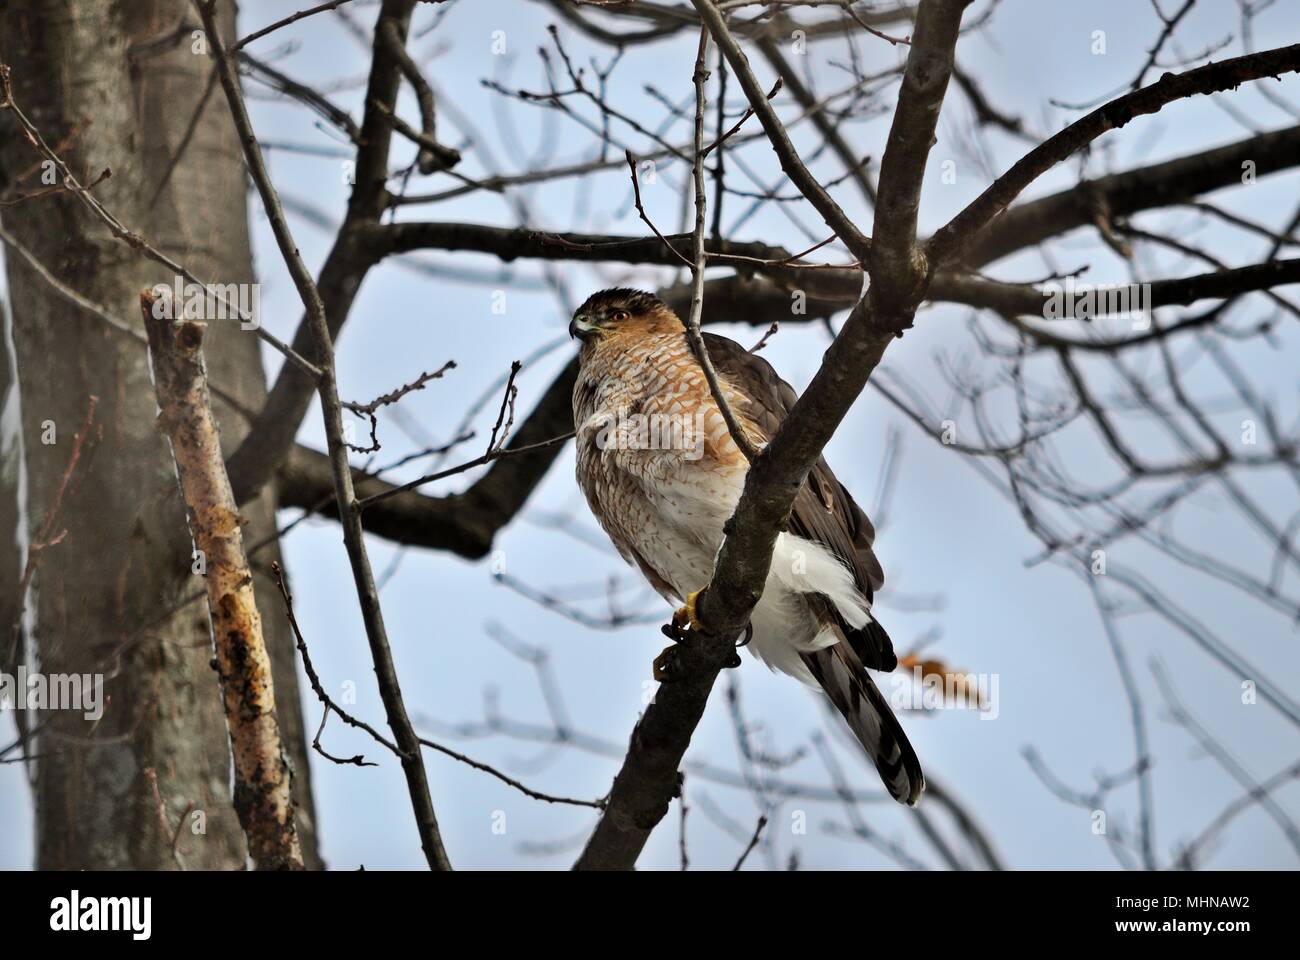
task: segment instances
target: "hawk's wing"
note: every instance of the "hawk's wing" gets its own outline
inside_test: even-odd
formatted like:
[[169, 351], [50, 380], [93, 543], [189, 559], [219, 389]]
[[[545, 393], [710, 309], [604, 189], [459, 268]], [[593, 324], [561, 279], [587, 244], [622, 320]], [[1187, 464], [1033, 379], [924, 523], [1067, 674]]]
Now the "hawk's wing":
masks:
[[[926, 785], [918, 758], [896, 717], [864, 666], [889, 672], [898, 665], [888, 634], [872, 619], [859, 631], [848, 627], [827, 597], [806, 594], [822, 623], [839, 632], [845, 641], [802, 655], [806, 665], [868, 753], [892, 797], [911, 806], [917, 804]], [[789, 523], [792, 534], [819, 542], [846, 563], [862, 593], [869, 599], [883, 584], [883, 571], [873, 551], [874, 530], [869, 520], [835, 476], [823, 457], [818, 459], [795, 499]], [[797, 399], [794, 390], [779, 377], [769, 363], [729, 339], [705, 333], [705, 343], [717, 371], [751, 401], [744, 413], [765, 441], [771, 438]]]
[[[835, 476], [824, 458], [818, 458], [793, 503], [789, 527], [793, 534], [821, 543], [848, 566], [860, 591], [869, 601], [883, 584], [883, 570], [872, 549], [875, 532], [870, 520]], [[710, 333], [702, 334], [714, 367], [751, 401], [743, 414], [754, 424], [764, 441], [770, 440], [795, 403], [798, 396], [765, 359], [750, 352], [733, 340]], [[868, 668], [891, 671], [898, 665], [889, 637], [874, 619], [860, 630], [854, 630], [841, 620], [831, 604], [825, 604], [829, 618], [838, 621], [854, 650]]]

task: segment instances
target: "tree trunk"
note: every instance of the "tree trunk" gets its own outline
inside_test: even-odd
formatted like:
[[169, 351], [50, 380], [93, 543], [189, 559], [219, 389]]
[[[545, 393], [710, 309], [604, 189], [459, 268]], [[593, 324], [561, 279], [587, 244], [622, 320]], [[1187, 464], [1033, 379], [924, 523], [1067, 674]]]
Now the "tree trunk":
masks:
[[[204, 585], [193, 571], [192, 546], [169, 449], [154, 427], [156, 408], [144, 346], [59, 299], [42, 279], [9, 252], [7, 256], [25, 449], [27, 526], [34, 533], [54, 499], [91, 394], [98, 397], [95, 448], [80, 460], [59, 514], [66, 538], [42, 552], [29, 605], [35, 608], [34, 652], [44, 673], [104, 673], [106, 708], [98, 725], [69, 711], [47, 714], [36, 744], [37, 860], [43, 869], [242, 868], [247, 851], [230, 799], [230, 752], [212, 660], [207, 611], [202, 599], [174, 609]], [[188, 1], [13, 0], [0, 5], [0, 55], [13, 69], [14, 99], [84, 183], [113, 171], [93, 192], [124, 224], [206, 280], [222, 284], [252, 282], [243, 160], [221, 96], [210, 96], [191, 135], [186, 135], [213, 71]], [[58, 195], [4, 208], [4, 224], [62, 281], [142, 331], [137, 299], [141, 289], [176, 279], [113, 237], [72, 196]], [[294, 768], [299, 830], [307, 866], [319, 866], [292, 639], [267, 570], [278, 553], [266, 548], [254, 556], [255, 586], [272, 657], [280, 724]], [[212, 322], [208, 341], [211, 381], [256, 410], [266, 393], [258, 340], [233, 321]], [[11, 184], [37, 167], [22, 188], [40, 188], [39, 157], [6, 123], [0, 165]], [[275, 529], [273, 492], [245, 505], [247, 543], [256, 545]], [[229, 452], [245, 432], [242, 418], [219, 402], [224, 448]], [[224, 29], [233, 34], [233, 8], [223, 8]]]

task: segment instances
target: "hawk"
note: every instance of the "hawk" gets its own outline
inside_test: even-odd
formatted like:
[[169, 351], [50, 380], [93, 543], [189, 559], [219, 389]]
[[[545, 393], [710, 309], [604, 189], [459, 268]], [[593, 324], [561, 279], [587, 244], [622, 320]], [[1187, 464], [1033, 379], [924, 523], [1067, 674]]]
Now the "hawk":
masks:
[[[576, 312], [568, 330], [582, 341], [573, 399], [577, 452], [577, 480], [594, 514], [625, 560], [637, 567], [661, 596], [684, 606], [673, 619], [699, 628], [694, 616], [695, 597], [709, 583], [726, 524], [741, 496], [749, 463], [729, 432], [677, 314], [651, 293], [619, 288], [594, 293]], [[872, 594], [883, 585], [883, 571], [873, 552], [874, 528], [823, 459], [817, 460], [795, 500], [787, 531], [778, 536], [765, 589], [751, 616], [749, 650], [771, 668], [823, 689], [871, 758], [891, 796], [910, 806], [916, 804], [925, 786], [919, 760], [868, 670], [891, 671], [898, 665], [890, 638], [871, 613]], [[704, 333], [704, 341], [729, 407], [756, 448], [770, 440], [797, 398], [768, 362], [725, 337]], [[666, 653], [656, 661], [656, 680], [668, 679]]]

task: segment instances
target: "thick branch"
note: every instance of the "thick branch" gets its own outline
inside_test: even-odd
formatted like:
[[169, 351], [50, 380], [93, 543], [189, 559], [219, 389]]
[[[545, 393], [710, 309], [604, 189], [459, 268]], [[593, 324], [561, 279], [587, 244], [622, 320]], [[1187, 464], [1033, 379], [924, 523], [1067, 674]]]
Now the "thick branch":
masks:
[[799, 104], [809, 112], [810, 122], [833, 151], [855, 182], [867, 203], [874, 206], [876, 202], [876, 191], [866, 167], [866, 157], [856, 155], [823, 105], [819, 105], [813, 93], [804, 83], [803, 79], [781, 52], [776, 40], [769, 36], [758, 40], [758, 47], [772, 68], [776, 70], [784, 85]]
[[920, 10], [895, 113], [881, 164], [870, 266], [873, 305], [878, 309], [890, 304], [914, 308], [932, 271], [916, 244], [917, 219], [927, 158], [934, 143], [939, 114], [954, 65], [954, 55], [961, 13], [970, 0], [954, 0], [945, 4], [925, 4]]
[[216, 26], [213, 0], [201, 0], [198, 4], [251, 178], [261, 198], [279, 248], [298, 289], [307, 314], [307, 332], [321, 367], [316, 391], [320, 400], [333, 475], [336, 503], [379, 688], [389, 725], [402, 752], [402, 765], [424, 854], [432, 870], [449, 870], [451, 866], [443, 845], [430, 795], [420, 743], [406, 711], [357, 510], [342, 422], [342, 409], [337, 390], [332, 339], [322, 299], [290, 233], [279, 199], [267, 170], [240, 91], [231, 59], [225, 50]]
[[[1093, 221], [1097, 203], [1103, 202], [1115, 218], [1181, 202], [1217, 188], [1241, 183], [1244, 162], [1251, 161], [1257, 177], [1300, 166], [1300, 126], [1251, 137], [1222, 147], [1089, 180], [1049, 196], [1007, 210], [974, 238], [967, 250], [965, 264], [976, 268]], [[519, 258], [621, 262], [675, 266], [691, 254], [691, 234], [667, 236], [671, 251], [657, 238], [607, 234], [560, 233], [449, 222], [413, 222], [375, 228], [362, 238], [367, 251], [384, 255], [423, 249], [468, 250], [494, 255], [507, 263]], [[852, 307], [861, 291], [861, 273], [856, 267], [810, 269], [778, 265], [791, 254], [783, 248], [757, 242], [709, 241], [706, 248], [711, 255], [744, 256], [772, 263], [753, 268], [778, 282], [740, 275], [709, 280], [705, 289], [711, 305], [705, 322], [743, 322], [765, 327], [776, 309], [783, 320], [818, 319]], [[689, 310], [689, 289], [685, 285], [662, 293], [682, 316]], [[806, 295], [806, 315], [790, 313], [790, 292], [797, 288]], [[945, 287], [937, 281], [929, 296]]]
[[[1151, 282], [1149, 307], [1189, 305], [1203, 299], [1223, 299], [1287, 284], [1300, 283], [1300, 259], [1270, 261], [1239, 268]], [[944, 274], [936, 279], [929, 292], [931, 299], [953, 301], [1013, 315], [1043, 316], [1050, 292], [1032, 285], [1004, 283], [965, 275], [959, 276]], [[1139, 305], [1126, 306], [1108, 303], [1103, 296], [1089, 304], [1087, 320], [1110, 316], [1113, 307], [1127, 313]], [[1057, 318], [1062, 319], [1078, 316], [1086, 301], [1080, 297], [1060, 299], [1062, 311]], [[1087, 289], [1081, 284], [1076, 292], [1081, 293]]]
[[963, 261], [974, 269], [1076, 228], [1092, 223], [1099, 201], [1116, 218], [1185, 201], [1222, 187], [1242, 184], [1247, 163], [1257, 177], [1300, 166], [1300, 125], [1257, 135], [1220, 147], [1082, 182], [1065, 190], [1008, 209], [977, 234], [968, 247]]
[[[873, 299], [860, 301], [824, 358], [815, 377], [769, 445], [749, 468], [742, 497], [730, 521], [710, 585], [697, 601], [697, 615], [707, 630], [679, 648], [680, 677], [662, 686], [633, 733], [628, 754], [614, 782], [607, 809], [576, 865], [580, 869], [630, 869], [666, 809], [678, 782], [677, 771], [720, 668], [733, 655], [732, 642], [743, 631], [763, 589], [777, 535], [785, 525], [792, 502], [814, 462], [862, 389], [902, 320], [908, 319], [909, 305]], [[942, 95], [948, 76], [917, 78], [916, 71], [939, 69], [950, 61], [965, 0], [926, 0], [919, 7], [916, 35], [910, 50], [904, 84]], [[707, 0], [693, 0], [737, 75], [756, 113], [766, 99], [717, 11]], [[901, 102], [893, 123], [915, 131], [920, 121]], [[930, 109], [928, 99], [914, 104], [916, 109]], [[871, 315], [880, 310], [886, 324]], [[946, 55], [936, 48], [945, 44], [950, 48]], [[880, 200], [884, 203], [885, 188], [883, 175]], [[881, 169], [891, 164], [887, 154]]]
[[304, 869], [295, 825], [289, 771], [279, 732], [270, 659], [265, 646], [238, 514], [221, 454], [219, 435], [212, 414], [202, 351], [205, 324], [192, 321], [174, 322], [171, 300], [144, 293], [139, 298], [148, 337], [161, 424], [169, 438], [205, 580], [217, 664], [234, 761], [236, 810], [248, 842], [249, 853], [258, 869]]
[[1030, 151], [930, 239], [925, 248], [928, 255], [936, 265], [959, 255], [976, 233], [1000, 213], [1038, 176], [1109, 131], [1124, 126], [1136, 117], [1156, 112], [1171, 102], [1201, 94], [1208, 94], [1234, 88], [1245, 82], [1300, 70], [1300, 43], [1289, 46], [1209, 64], [1180, 74], [1167, 73], [1156, 83], [1111, 101], [1072, 124]]
[[[552, 260], [618, 262], [678, 266], [691, 261], [693, 235], [689, 233], [664, 236], [635, 237], [601, 234], [545, 232], [524, 227], [506, 228], [472, 223], [411, 221], [376, 226], [366, 231], [363, 240], [372, 251], [379, 256], [429, 249], [478, 252], [493, 255], [506, 262], [523, 257]], [[762, 259], [787, 259], [790, 254], [785, 249], [758, 242], [736, 242], [710, 239], [705, 243], [708, 254], [752, 257]]]
[[[402, 75], [400, 63], [383, 37], [388, 31], [386, 24], [391, 22], [404, 42], [415, 0], [384, 0], [376, 25], [374, 48], [354, 173], [355, 179], [345, 219], [315, 282], [331, 339], [337, 338], [366, 274], [380, 259], [361, 238], [362, 228], [377, 223], [388, 205], [387, 179], [392, 126], [384, 111], [393, 112]], [[262, 410], [243, 441], [227, 462], [237, 502], [243, 503], [261, 489], [287, 457], [312, 398], [314, 383], [287, 364], [280, 372]], [[309, 317], [303, 317], [292, 341], [294, 350], [310, 354], [315, 347]]]
[[438, 143], [436, 139], [436, 112], [433, 91], [417, 65], [407, 52], [405, 46], [405, 39], [392, 20], [383, 20], [378, 26], [384, 41], [416, 94], [421, 116], [422, 129], [419, 141], [421, 147], [417, 160], [417, 166], [420, 172], [426, 175], [455, 166], [462, 159], [459, 151]]

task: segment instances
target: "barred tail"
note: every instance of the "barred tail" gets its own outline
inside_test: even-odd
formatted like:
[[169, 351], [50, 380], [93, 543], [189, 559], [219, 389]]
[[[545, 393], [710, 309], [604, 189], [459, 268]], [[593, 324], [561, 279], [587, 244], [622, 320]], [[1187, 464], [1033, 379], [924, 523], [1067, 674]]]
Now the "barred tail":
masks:
[[925, 787], [924, 776], [918, 759], [903, 730], [880, 691], [846, 640], [842, 640], [835, 645], [802, 655], [805, 663], [873, 761], [884, 784], [894, 799], [911, 806], [916, 806]]

